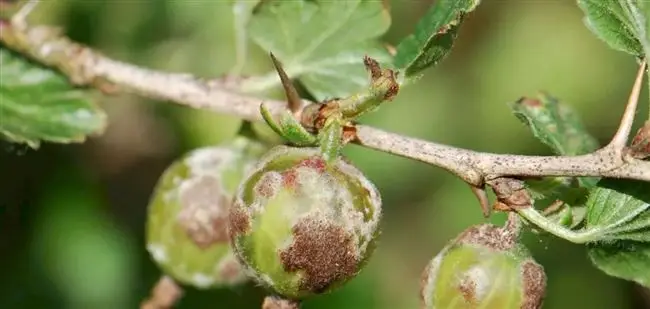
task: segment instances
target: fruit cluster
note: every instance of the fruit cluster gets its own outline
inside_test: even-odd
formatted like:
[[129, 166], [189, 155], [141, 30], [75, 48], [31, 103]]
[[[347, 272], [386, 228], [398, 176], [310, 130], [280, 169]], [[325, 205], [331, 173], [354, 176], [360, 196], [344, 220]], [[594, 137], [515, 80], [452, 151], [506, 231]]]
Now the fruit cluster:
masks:
[[[372, 109], [381, 101], [391, 99], [399, 89], [392, 71], [380, 69], [376, 61], [366, 57], [365, 62], [371, 78], [371, 86], [367, 93], [346, 99], [334, 99], [302, 109], [302, 122], [298, 121], [299, 111], [284, 111], [277, 121], [268, 108], [261, 106], [261, 114], [273, 130], [294, 146], [278, 145], [271, 148], [253, 139], [242, 137], [221, 145], [194, 150], [170, 166], [161, 177], [151, 200], [147, 225], [147, 248], [155, 261], [169, 276], [180, 282], [202, 288], [232, 286], [251, 279], [280, 297], [267, 298], [263, 308], [298, 308], [300, 300], [312, 295], [328, 292], [346, 283], [357, 275], [369, 259], [376, 245], [382, 211], [382, 203], [379, 191], [369, 179], [340, 153], [341, 146], [355, 138], [352, 119]], [[439, 253], [428, 265], [423, 275], [421, 295], [423, 309], [482, 308], [540, 308], [543, 299], [546, 281], [543, 269], [518, 242], [518, 232], [490, 225], [481, 225], [468, 229]], [[292, 107], [301, 106], [297, 94], [277, 60], [273, 59]]]

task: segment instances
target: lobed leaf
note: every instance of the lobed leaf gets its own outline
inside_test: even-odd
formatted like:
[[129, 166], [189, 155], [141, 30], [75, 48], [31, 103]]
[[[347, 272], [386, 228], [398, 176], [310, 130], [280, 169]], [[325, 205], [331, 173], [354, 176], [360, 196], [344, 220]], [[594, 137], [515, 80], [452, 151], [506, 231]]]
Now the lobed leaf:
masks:
[[588, 245], [588, 254], [593, 264], [608, 275], [628, 280], [633, 281], [646, 287], [650, 288], [650, 242], [621, 241], [616, 243], [606, 244], [600, 243]]
[[586, 227], [587, 231], [592, 231], [598, 235], [597, 240], [630, 240], [650, 242], [650, 183], [641, 181], [612, 179], [604, 179], [599, 182], [597, 187], [592, 190], [586, 203], [587, 207]]
[[650, 37], [648, 31], [648, 19], [650, 12], [650, 3], [643, 0], [577, 0], [578, 6], [582, 9], [585, 14], [584, 21], [588, 28], [599, 38], [608, 44], [611, 48], [631, 54], [638, 57], [642, 57], [650, 51]]
[[74, 89], [65, 77], [52, 70], [36, 65], [0, 46], [0, 114], [0, 136], [12, 142], [24, 143], [35, 149], [39, 147], [41, 141], [65, 143], [83, 142], [88, 135], [102, 133], [106, 124], [106, 115], [87, 96], [84, 92]]
[[397, 51], [394, 58], [394, 62], [396, 67], [403, 70], [406, 77], [416, 75], [428, 67], [437, 65], [450, 51], [456, 38], [458, 30], [465, 16], [474, 10], [479, 4], [481, 0], [438, 0], [434, 4], [427, 12], [417, 25], [414, 33], [402, 40], [397, 47]]
[[[267, 0], [262, 2], [254, 9], [248, 28], [249, 37], [265, 51], [272, 52], [283, 64], [285, 70], [289, 76], [296, 77], [315, 98], [320, 101], [327, 99], [348, 96], [368, 86], [368, 77], [363, 64], [363, 57], [367, 55], [381, 62], [390, 62], [390, 56], [385, 47], [376, 39], [389, 29], [391, 19], [384, 1], [368, 0], [348, 0], [344, 1], [316, 0], [311, 1], [301, 0], [284, 1], [278, 0]], [[246, 89], [259, 90], [277, 84], [277, 74], [273, 73], [265, 80], [249, 80]]]

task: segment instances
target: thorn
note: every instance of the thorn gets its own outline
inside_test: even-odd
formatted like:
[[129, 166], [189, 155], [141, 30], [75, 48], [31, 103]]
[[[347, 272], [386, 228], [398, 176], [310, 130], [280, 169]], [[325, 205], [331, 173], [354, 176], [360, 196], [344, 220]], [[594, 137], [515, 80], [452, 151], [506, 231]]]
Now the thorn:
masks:
[[611, 148], [620, 150], [624, 148], [630, 135], [638, 103], [646, 66], [646, 59], [641, 64], [627, 104], [618, 129], [615, 135], [607, 146], [607, 148]]
[[26, 24], [26, 20], [28, 16], [36, 7], [39, 3], [39, 0], [30, 0], [22, 6], [12, 17], [11, 19], [11, 23], [18, 26], [25, 26]]
[[483, 212], [484, 217], [487, 218], [489, 217], [491, 212], [491, 208], [489, 204], [489, 200], [484, 186], [478, 187], [479, 186], [470, 185], [470, 187], [472, 191], [477, 198], [479, 202], [481, 208]]
[[281, 80], [282, 85], [284, 89], [288, 104], [289, 110], [295, 115], [300, 112], [302, 105], [302, 101], [291, 80], [283, 69], [281, 64], [279, 60], [278, 60], [271, 51], [270, 56], [278, 74]]

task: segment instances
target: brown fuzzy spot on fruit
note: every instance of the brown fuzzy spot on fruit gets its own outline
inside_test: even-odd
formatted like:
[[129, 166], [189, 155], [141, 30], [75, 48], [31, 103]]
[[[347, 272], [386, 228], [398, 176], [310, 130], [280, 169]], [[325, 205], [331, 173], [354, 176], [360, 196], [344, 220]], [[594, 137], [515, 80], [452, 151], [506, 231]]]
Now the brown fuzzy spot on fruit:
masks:
[[233, 257], [221, 263], [219, 267], [219, 273], [221, 277], [227, 282], [236, 282], [240, 278], [243, 271], [241, 265], [235, 257]]
[[264, 301], [262, 305], [262, 309], [298, 309], [300, 308], [300, 304], [298, 302], [290, 300], [284, 299], [279, 298], [274, 296], [267, 296], [264, 300]]
[[235, 206], [230, 209], [229, 216], [229, 228], [230, 238], [232, 239], [233, 237], [246, 234], [250, 228], [250, 221], [251, 219], [248, 213], [243, 210], [240, 205]]
[[297, 184], [296, 179], [297, 181], [297, 173], [295, 169], [292, 169], [285, 171], [282, 173], [283, 183], [283, 187], [288, 188], [295, 188]]
[[317, 156], [315, 156], [304, 160], [299, 163], [296, 167], [308, 167], [316, 170], [322, 174], [325, 170], [326, 165], [325, 161], [321, 158]]
[[466, 302], [470, 304], [477, 304], [477, 283], [469, 276], [465, 276], [459, 283], [457, 287]]
[[275, 173], [265, 173], [256, 185], [254, 191], [260, 196], [266, 198], [270, 198], [275, 195], [278, 189], [280, 180], [282, 177], [282, 175]]
[[304, 275], [301, 284], [301, 289], [317, 293], [323, 292], [331, 285], [339, 281], [353, 277], [358, 271], [358, 260], [352, 236], [341, 227], [311, 219], [303, 219], [294, 226], [293, 231], [294, 239], [292, 245], [280, 252], [280, 257], [285, 270], [289, 272], [303, 271]]
[[516, 246], [518, 237], [516, 234], [510, 231], [491, 224], [480, 224], [482, 225], [473, 226], [464, 231], [458, 238], [458, 242], [462, 244], [479, 245], [485, 246], [494, 250], [498, 250], [505, 251], [511, 249]]
[[546, 276], [543, 267], [533, 261], [527, 261], [522, 265], [522, 269], [523, 297], [524, 301], [520, 308], [521, 309], [537, 309], [541, 308], [544, 300], [546, 289]]
[[298, 186], [297, 180], [298, 174], [298, 168], [309, 168], [318, 171], [320, 174], [325, 172], [326, 165], [325, 161], [321, 158], [317, 156], [312, 157], [308, 158], [301, 161], [289, 169], [282, 172], [283, 184], [284, 187], [294, 189]]
[[229, 199], [223, 194], [221, 186], [219, 182], [216, 178], [207, 176], [200, 176], [202, 177], [189, 180], [182, 184], [179, 190], [179, 201], [181, 209], [178, 215], [178, 222], [188, 235], [199, 247], [204, 249], [215, 243], [224, 242], [228, 242], [227, 225], [227, 216], [229, 205]]

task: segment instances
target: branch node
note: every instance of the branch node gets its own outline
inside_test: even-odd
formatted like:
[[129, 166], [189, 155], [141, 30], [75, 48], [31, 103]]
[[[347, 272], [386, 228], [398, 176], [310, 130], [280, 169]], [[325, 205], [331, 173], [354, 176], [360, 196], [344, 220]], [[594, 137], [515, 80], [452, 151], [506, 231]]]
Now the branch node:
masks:
[[487, 181], [487, 183], [493, 190], [497, 198], [497, 202], [494, 207], [496, 210], [503, 211], [509, 211], [518, 210], [524, 208], [532, 207], [533, 203], [533, 200], [528, 191], [523, 180], [513, 178], [503, 177], [502, 178], [498, 178]]

